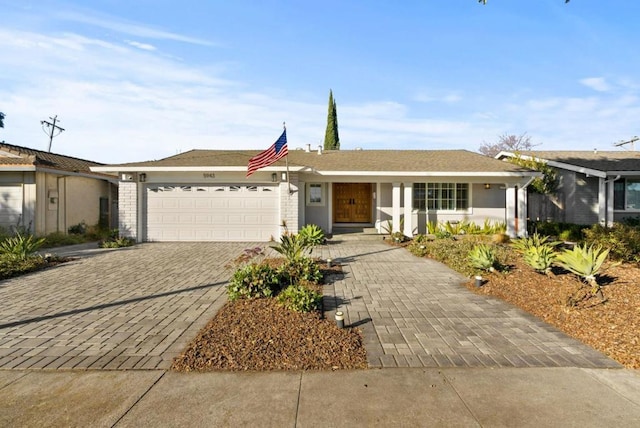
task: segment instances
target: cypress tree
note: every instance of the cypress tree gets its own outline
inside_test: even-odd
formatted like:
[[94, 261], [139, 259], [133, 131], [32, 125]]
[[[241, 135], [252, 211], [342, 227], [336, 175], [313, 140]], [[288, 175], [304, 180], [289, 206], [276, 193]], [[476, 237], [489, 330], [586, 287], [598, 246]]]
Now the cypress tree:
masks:
[[328, 110], [327, 123], [324, 142], [324, 150], [340, 150], [340, 145], [338, 131], [337, 112], [336, 105], [335, 101], [333, 97], [332, 90], [330, 90], [328, 106]]

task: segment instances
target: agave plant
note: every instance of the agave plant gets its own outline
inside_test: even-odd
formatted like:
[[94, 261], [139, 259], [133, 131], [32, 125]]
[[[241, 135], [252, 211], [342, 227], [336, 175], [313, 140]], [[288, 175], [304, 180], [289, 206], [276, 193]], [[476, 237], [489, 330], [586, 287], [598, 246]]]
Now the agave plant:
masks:
[[524, 262], [535, 270], [542, 273], [549, 274], [553, 264], [556, 259], [556, 253], [552, 245], [546, 244], [535, 246], [529, 247], [523, 254], [523, 258]]
[[604, 249], [601, 247], [588, 246], [586, 244], [582, 246], [577, 245], [572, 249], [566, 249], [561, 253], [556, 256], [558, 264], [569, 271], [579, 276], [592, 287], [591, 291], [593, 295], [597, 295], [602, 301], [604, 298], [601, 287], [598, 283], [596, 277], [601, 271], [604, 263], [609, 253], [609, 249]]
[[314, 224], [308, 224], [301, 228], [298, 234], [299, 234], [311, 252], [314, 246], [323, 244], [325, 240], [325, 235], [322, 229], [318, 226]]
[[512, 242], [512, 248], [519, 253], [524, 254], [531, 248], [537, 248], [543, 246], [549, 246], [553, 248], [560, 244], [560, 241], [555, 241], [549, 242], [549, 236], [543, 236], [536, 233], [530, 236], [517, 239]]
[[491, 246], [484, 244], [478, 244], [472, 248], [468, 255], [470, 263], [472, 267], [493, 272], [495, 271], [495, 267], [497, 262], [494, 250]]
[[32, 255], [41, 247], [45, 240], [44, 238], [35, 239], [32, 234], [26, 235], [26, 236], [18, 232], [14, 237], [6, 238], [4, 241], [0, 242], [0, 255], [3, 255], [13, 260], [23, 261]]

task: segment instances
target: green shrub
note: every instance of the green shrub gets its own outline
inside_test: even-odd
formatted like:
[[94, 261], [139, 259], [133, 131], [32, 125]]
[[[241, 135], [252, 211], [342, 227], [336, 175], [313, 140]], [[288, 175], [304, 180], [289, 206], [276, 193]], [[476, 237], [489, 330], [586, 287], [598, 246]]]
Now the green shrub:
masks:
[[301, 228], [298, 234], [303, 240], [310, 251], [316, 246], [324, 243], [325, 239], [325, 235], [322, 229], [318, 226], [314, 224], [308, 224]]
[[640, 229], [628, 225], [623, 223], [615, 223], [612, 228], [604, 227], [600, 225], [594, 225], [590, 228], [583, 231], [585, 236], [584, 243], [590, 246], [601, 247], [609, 249], [611, 258], [618, 261], [631, 262], [640, 262]]
[[85, 222], [83, 221], [79, 223], [68, 228], [68, 233], [70, 234], [79, 235], [83, 235], [85, 234], [87, 230], [87, 226]]
[[546, 221], [532, 221], [528, 223], [528, 230], [530, 234], [537, 233], [541, 235], [553, 236], [565, 241], [580, 242], [584, 237], [583, 232], [588, 226], [578, 224]]
[[477, 244], [469, 251], [468, 256], [469, 261], [471, 266], [475, 268], [492, 272], [494, 271], [497, 264], [497, 259], [493, 247], [486, 244]]
[[4, 241], [0, 242], [0, 254], [7, 258], [20, 261], [23, 261], [33, 254], [41, 247], [44, 242], [44, 238], [35, 239], [33, 235], [24, 235], [18, 232], [15, 236], [7, 238]]
[[39, 269], [46, 265], [47, 263], [42, 257], [36, 256], [27, 257], [25, 260], [17, 260], [11, 257], [9, 257], [2, 255], [4, 256], [0, 256], [0, 280], [19, 276]]
[[125, 237], [119, 237], [114, 239], [102, 241], [99, 243], [99, 247], [104, 248], [117, 248], [133, 246], [135, 244], [135, 240], [133, 238]]
[[271, 247], [277, 252], [284, 256], [289, 261], [294, 261], [303, 257], [304, 253], [308, 246], [305, 240], [301, 235], [295, 234], [285, 234], [281, 236], [279, 244]]
[[265, 264], [249, 264], [235, 271], [227, 287], [228, 299], [232, 301], [241, 298], [272, 297], [279, 288], [281, 278], [278, 271]]
[[557, 261], [560, 266], [581, 277], [592, 287], [592, 294], [598, 294], [603, 301], [604, 299], [600, 286], [595, 278], [601, 271], [604, 263], [609, 253], [609, 249], [603, 249], [600, 247], [587, 246], [586, 244], [582, 246], [577, 245], [572, 249], [566, 249], [557, 255]]
[[44, 237], [44, 241], [42, 247], [48, 248], [69, 245], [73, 245], [82, 243], [86, 242], [85, 237], [81, 235], [67, 234], [60, 232], [54, 232], [49, 234]]
[[554, 247], [549, 244], [543, 244], [541, 245], [529, 247], [523, 254], [523, 258], [524, 262], [538, 272], [549, 274], [551, 271], [552, 266], [556, 259], [556, 253]]
[[549, 241], [550, 237], [548, 236], [543, 236], [537, 233], [535, 233], [530, 236], [516, 239], [512, 241], [511, 245], [514, 250], [522, 254], [526, 253], [531, 248], [536, 248], [547, 245], [548, 246], [555, 247], [562, 242], [556, 241]]
[[278, 302], [288, 309], [298, 312], [310, 312], [320, 308], [322, 300], [322, 295], [319, 293], [301, 284], [290, 285], [278, 295]]
[[286, 282], [290, 284], [295, 284], [304, 281], [316, 282], [316, 283], [322, 279], [322, 274], [318, 265], [315, 261], [307, 257], [302, 257], [296, 260], [288, 260], [280, 267], [281, 277]]

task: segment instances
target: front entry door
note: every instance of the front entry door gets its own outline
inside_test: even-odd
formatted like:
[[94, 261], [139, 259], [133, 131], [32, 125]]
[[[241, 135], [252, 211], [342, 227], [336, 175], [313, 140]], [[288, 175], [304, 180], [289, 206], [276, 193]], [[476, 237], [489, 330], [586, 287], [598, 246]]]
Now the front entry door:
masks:
[[371, 223], [372, 194], [371, 191], [372, 187], [370, 183], [333, 183], [333, 211], [335, 223]]

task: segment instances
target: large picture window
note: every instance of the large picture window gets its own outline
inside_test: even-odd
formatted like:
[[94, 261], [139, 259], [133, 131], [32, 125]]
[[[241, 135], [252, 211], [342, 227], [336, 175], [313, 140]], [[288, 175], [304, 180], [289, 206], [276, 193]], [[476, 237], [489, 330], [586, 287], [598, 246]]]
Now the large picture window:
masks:
[[469, 183], [413, 183], [413, 209], [419, 210], [438, 211], [467, 211], [469, 207]]
[[627, 210], [636, 211], [640, 210], [640, 179], [627, 179], [614, 182], [614, 209], [619, 210]]

